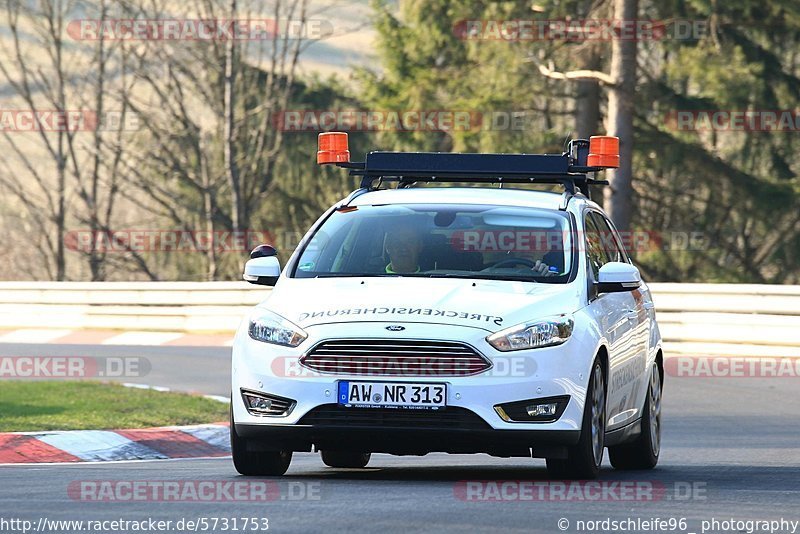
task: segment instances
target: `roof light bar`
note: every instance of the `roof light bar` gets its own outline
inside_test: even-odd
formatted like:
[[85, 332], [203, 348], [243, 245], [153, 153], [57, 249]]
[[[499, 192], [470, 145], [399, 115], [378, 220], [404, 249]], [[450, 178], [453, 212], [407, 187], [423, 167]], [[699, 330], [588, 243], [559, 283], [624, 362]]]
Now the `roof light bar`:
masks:
[[589, 185], [607, 185], [607, 181], [588, 178], [585, 174], [619, 166], [618, 137], [595, 136], [588, 140], [571, 140], [567, 151], [561, 154], [505, 154], [373, 151], [368, 153], [364, 162], [350, 162], [347, 134], [339, 132], [319, 133], [319, 149], [316, 160], [321, 164], [335, 163], [338, 167], [350, 169], [351, 176], [362, 176], [361, 188], [372, 188], [375, 180], [399, 182], [399, 186], [406, 186], [416, 182], [520, 183], [562, 184], [569, 193], [575, 193], [576, 187], [588, 197]]
[[589, 142], [589, 152], [587, 162], [588, 166], [608, 168], [619, 168], [619, 138], [611, 136], [591, 136]]
[[350, 161], [348, 134], [341, 132], [327, 132], [325, 133], [320, 133], [318, 137], [318, 141], [317, 164], [328, 164], [349, 163]]

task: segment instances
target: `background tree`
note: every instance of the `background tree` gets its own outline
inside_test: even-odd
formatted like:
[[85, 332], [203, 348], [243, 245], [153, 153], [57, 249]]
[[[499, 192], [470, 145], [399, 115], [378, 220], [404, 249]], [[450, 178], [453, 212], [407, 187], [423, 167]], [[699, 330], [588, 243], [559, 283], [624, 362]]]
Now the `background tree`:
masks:
[[[724, 4], [679, 0], [663, 3], [642, 0], [636, 16], [636, 3], [629, 0], [596, 3], [586, 12], [586, 2], [538, 2], [533, 15], [528, 4], [446, 1], [433, 10], [421, 2], [404, 2], [397, 14], [385, 3], [376, 3], [383, 72], [361, 75], [367, 89], [364, 100], [375, 107], [442, 106], [457, 110], [466, 99], [478, 109], [501, 102], [508, 109], [524, 110], [531, 117], [526, 130], [513, 135], [491, 131], [460, 133], [392, 133], [381, 136], [389, 146], [453, 150], [550, 151], [561, 147], [556, 141], [566, 131], [585, 130], [592, 110], [578, 90], [584, 82], [609, 88], [599, 102], [601, 114], [608, 117], [607, 133], [622, 134], [622, 160], [633, 157], [612, 179], [611, 200], [608, 207], [620, 227], [648, 233], [650, 245], [633, 251], [646, 275], [652, 279], [682, 281], [703, 280], [793, 283], [800, 277], [796, 132], [775, 132], [678, 130], [672, 117], [679, 111], [794, 110], [798, 90], [797, 27], [799, 6], [786, 0]], [[665, 36], [642, 44], [638, 63], [632, 59], [636, 41], [553, 40], [528, 42], [453, 38], [450, 23], [468, 18], [475, 20], [569, 20], [585, 12], [587, 18], [667, 21]], [[695, 26], [695, 33], [679, 33], [677, 23]]]
[[[10, 34], [10, 44], [3, 44], [0, 53], [14, 61], [0, 61], [0, 78], [10, 89], [14, 104], [6, 109], [10, 113], [28, 112], [40, 118], [43, 112], [61, 115], [67, 112], [80, 112], [81, 119], [68, 124], [39, 123], [30, 131], [15, 131], [2, 128], [2, 138], [6, 156], [0, 160], [0, 185], [24, 211], [22, 223], [29, 226], [29, 243], [36, 247], [38, 263], [43, 262], [49, 279], [67, 280], [68, 224], [77, 223], [87, 224], [90, 231], [96, 233], [112, 221], [121, 181], [119, 163], [125, 147], [126, 125], [130, 123], [124, 103], [124, 95], [131, 90], [126, 51], [120, 43], [108, 44], [102, 38], [77, 50], [67, 42], [66, 23], [76, 4], [65, 0], [42, 0], [36, 3], [7, 0], [2, 14]], [[86, 263], [91, 280], [104, 280], [107, 256], [95, 247], [93, 240], [88, 248], [74, 242], [76, 251]], [[96, 5], [97, 11], [87, 10], [86, 15], [104, 18], [107, 12], [105, 0]], [[86, 75], [76, 76], [76, 72], [84, 70]]]
[[[608, 208], [620, 226], [647, 233], [650, 242], [632, 252], [650, 280], [797, 283], [800, 279], [800, 193], [798, 132], [682, 128], [675, 120], [677, 112], [793, 110], [800, 92], [798, 56], [800, 5], [791, 0], [744, 0], [734, 3], [676, 0], [635, 0], [542, 0], [535, 3], [472, 0], [373, 2], [379, 69], [359, 68], [352, 79], [334, 81], [299, 72], [298, 63], [307, 47], [318, 41], [281, 32], [256, 41], [64, 41], [63, 21], [78, 18], [197, 18], [266, 17], [282, 20], [325, 16], [313, 11], [310, 0], [193, 0], [179, 5], [167, 0], [138, 0], [81, 2], [65, 0], [8, 1], [2, 6], [8, 32], [0, 38], [0, 81], [12, 107], [61, 110], [79, 107], [130, 113], [140, 121], [136, 131], [0, 133], [5, 158], [0, 161], [0, 210], [5, 248], [16, 252], [0, 260], [8, 278], [29, 271], [31, 277], [111, 279], [238, 279], [246, 253], [211, 249], [187, 255], [129, 250], [122, 254], [107, 254], [101, 249], [72, 250], [64, 245], [70, 229], [144, 228], [194, 231], [269, 230], [285, 256], [323, 209], [357, 185], [346, 173], [314, 165], [317, 131], [286, 131], [279, 118], [286, 109], [471, 112], [470, 128], [351, 132], [351, 150], [357, 160], [368, 149], [521, 152], [559, 152], [569, 137], [618, 132], [622, 139], [624, 168], [614, 177]], [[537, 20], [544, 21], [609, 20], [624, 18], [667, 21], [664, 37], [632, 41], [556, 37], [528, 40], [469, 34], [463, 21]], [[694, 25], [692, 34], [676, 34], [678, 23]], [[630, 188], [620, 176], [632, 168]]]

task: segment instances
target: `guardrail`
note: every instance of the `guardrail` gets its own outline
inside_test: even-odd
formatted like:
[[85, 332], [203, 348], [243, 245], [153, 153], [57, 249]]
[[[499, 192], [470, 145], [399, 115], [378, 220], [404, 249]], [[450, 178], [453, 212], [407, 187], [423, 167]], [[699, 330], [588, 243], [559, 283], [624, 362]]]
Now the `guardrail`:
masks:
[[[206, 283], [184, 282], [115, 282], [93, 283], [69, 282], [0, 282], [0, 329], [40, 328], [174, 331], [197, 333], [232, 333], [248, 309], [266, 296], [268, 289], [241, 282], [214, 282]], [[681, 284], [651, 283], [666, 351], [672, 354], [710, 354], [756, 356], [800, 356], [800, 286], [779, 286], [724, 284]]]
[[777, 356], [800, 357], [800, 286], [733, 284], [686, 284], [652, 283], [651, 288], [666, 350], [674, 354], [699, 354], [772, 357]]
[[170, 331], [197, 333], [233, 333], [247, 310], [266, 296], [268, 290], [243, 282], [110, 282], [94, 283], [72, 282], [1, 282], [0, 287], [0, 329], [35, 328], [39, 327], [65, 329]]

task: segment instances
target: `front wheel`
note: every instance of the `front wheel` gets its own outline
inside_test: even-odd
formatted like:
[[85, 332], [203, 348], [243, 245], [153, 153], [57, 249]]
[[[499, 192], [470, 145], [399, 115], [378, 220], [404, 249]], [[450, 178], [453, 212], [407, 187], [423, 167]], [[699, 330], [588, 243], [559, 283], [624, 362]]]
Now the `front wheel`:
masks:
[[663, 387], [659, 367], [654, 363], [651, 371], [651, 375], [641, 423], [641, 433], [633, 442], [609, 448], [609, 458], [613, 467], [619, 470], [645, 470], [654, 468], [658, 462], [660, 451], [661, 429], [661, 408]]
[[281, 476], [288, 470], [292, 457], [292, 451], [252, 451], [247, 449], [247, 440], [236, 433], [231, 406], [230, 417], [230, 438], [232, 457], [236, 471], [243, 475], [250, 476]]
[[321, 453], [321, 457], [324, 464], [330, 467], [339, 468], [362, 468], [366, 467], [371, 457], [371, 453], [363, 453], [344, 451], [323, 451]]
[[549, 477], [560, 479], [596, 479], [599, 473], [604, 451], [604, 439], [606, 422], [605, 418], [606, 414], [605, 403], [606, 398], [604, 377], [601, 363], [596, 360], [594, 364], [585, 403], [581, 432], [578, 443], [568, 449], [568, 457], [564, 459], [547, 458], [547, 465]]

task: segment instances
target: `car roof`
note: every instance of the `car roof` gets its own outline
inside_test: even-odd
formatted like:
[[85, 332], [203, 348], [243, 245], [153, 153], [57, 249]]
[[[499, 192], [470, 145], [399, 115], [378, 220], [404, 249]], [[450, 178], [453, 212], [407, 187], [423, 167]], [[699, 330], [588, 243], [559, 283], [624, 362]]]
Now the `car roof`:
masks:
[[[447, 187], [420, 187], [412, 188], [377, 190], [371, 191], [355, 196], [349, 204], [354, 206], [365, 205], [390, 204], [481, 204], [503, 206], [526, 207], [559, 210], [563, 198], [562, 194], [552, 192], [505, 188]], [[587, 201], [583, 196], [573, 199], [580, 201]]]

